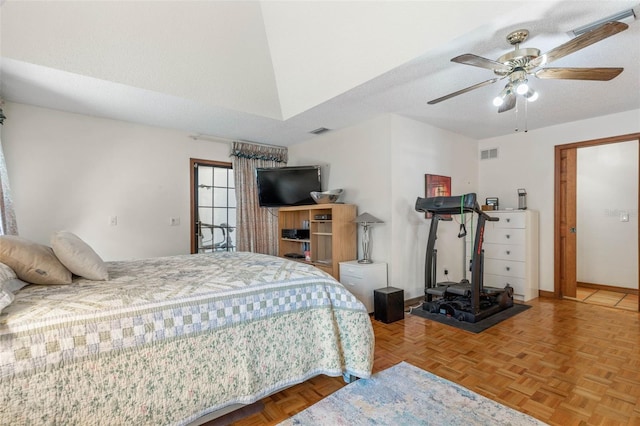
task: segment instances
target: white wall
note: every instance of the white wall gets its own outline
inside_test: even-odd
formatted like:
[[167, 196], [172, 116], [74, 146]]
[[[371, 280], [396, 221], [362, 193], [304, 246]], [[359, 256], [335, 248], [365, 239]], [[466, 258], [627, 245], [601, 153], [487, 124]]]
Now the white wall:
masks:
[[499, 148], [499, 155], [497, 159], [479, 161], [479, 193], [482, 199], [492, 196], [500, 198], [500, 207], [517, 207], [517, 188], [527, 189], [527, 208], [540, 211], [540, 290], [552, 292], [554, 288], [554, 147], [558, 145], [640, 132], [640, 109], [544, 128], [523, 133], [516, 133], [496, 138], [487, 139], [479, 141], [479, 149]]
[[[577, 152], [577, 280], [581, 282], [614, 286], [634, 289], [638, 289], [638, 159], [638, 140], [634, 141], [580, 148]], [[621, 215], [625, 213], [628, 221], [621, 221]]]
[[[384, 115], [346, 129], [325, 134], [307, 142], [289, 147], [289, 165], [322, 163], [329, 171], [323, 189], [345, 188], [345, 194], [341, 201], [356, 204], [359, 213], [368, 212], [386, 222], [372, 227], [372, 260], [388, 263], [390, 285], [405, 290], [405, 299], [421, 296], [424, 292], [424, 261], [429, 222], [414, 210], [416, 198], [425, 194], [424, 177], [426, 173], [452, 176], [452, 192], [457, 193], [472, 192], [477, 186], [477, 141], [395, 115]], [[462, 277], [462, 241], [457, 239], [457, 225], [447, 227], [443, 225], [439, 234], [438, 246], [441, 266], [447, 266], [452, 272], [451, 278]], [[442, 267], [438, 267], [439, 276], [442, 280]], [[362, 252], [359, 242], [360, 257]]]
[[[322, 190], [337, 189], [343, 188], [344, 192], [339, 201], [357, 205], [359, 214], [367, 212], [384, 221], [384, 224], [373, 225], [371, 229], [371, 260], [388, 262], [390, 258], [390, 248], [388, 243], [390, 239], [391, 231], [389, 224], [392, 218], [390, 200], [392, 195], [390, 175], [391, 171], [390, 156], [390, 115], [383, 115], [348, 128], [327, 133], [311, 140], [289, 147], [289, 165], [307, 165], [318, 164], [322, 166]], [[358, 246], [359, 259], [363, 256], [360, 240]]]
[[[5, 106], [6, 121], [2, 129], [2, 139], [15, 205], [20, 236], [48, 245], [51, 232], [64, 229], [75, 233], [85, 240], [107, 261], [188, 253], [190, 249], [190, 209], [189, 158], [229, 161], [229, 146], [223, 142], [194, 141], [183, 132], [91, 117], [8, 102]], [[169, 217], [180, 217], [180, 226], [169, 226]], [[117, 216], [117, 226], [109, 226], [109, 216]]]
[[[399, 116], [393, 116], [392, 125], [392, 176], [392, 218], [391, 261], [393, 268], [392, 285], [405, 289], [405, 298], [417, 297], [424, 294], [425, 258], [426, 246], [431, 220], [426, 220], [423, 214], [415, 211], [415, 204], [417, 197], [425, 197], [425, 174], [451, 176], [452, 195], [459, 195], [471, 192], [476, 192], [478, 171], [477, 164], [477, 141], [422, 123]], [[437, 280], [445, 280], [443, 271], [446, 266], [450, 272], [449, 279], [459, 281], [463, 276], [463, 262], [464, 240], [457, 237], [459, 229], [459, 216], [454, 216], [454, 222], [440, 222], [436, 247], [438, 251], [437, 268]]]

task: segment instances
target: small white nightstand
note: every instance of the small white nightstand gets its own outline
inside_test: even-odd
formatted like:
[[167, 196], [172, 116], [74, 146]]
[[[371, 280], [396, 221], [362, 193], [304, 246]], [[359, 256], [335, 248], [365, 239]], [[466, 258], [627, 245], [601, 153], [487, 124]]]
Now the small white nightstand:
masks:
[[369, 312], [374, 312], [374, 290], [387, 286], [387, 264], [383, 262], [376, 262], [368, 264], [360, 263], [356, 260], [352, 261], [340, 262], [340, 282], [363, 303]]

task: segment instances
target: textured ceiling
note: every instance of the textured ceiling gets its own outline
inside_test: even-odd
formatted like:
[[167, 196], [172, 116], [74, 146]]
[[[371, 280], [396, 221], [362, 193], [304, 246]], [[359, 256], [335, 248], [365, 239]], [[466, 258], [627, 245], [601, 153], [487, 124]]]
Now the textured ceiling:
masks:
[[513, 133], [516, 128], [537, 128], [640, 108], [640, 21], [630, 22], [630, 29], [554, 62], [553, 66], [613, 66], [626, 68], [620, 76], [609, 82], [532, 79], [531, 84], [540, 94], [540, 99], [525, 108], [498, 114], [490, 102], [504, 84], [494, 84], [431, 106], [425, 102], [495, 76], [488, 70], [449, 62], [452, 57], [470, 52], [493, 60], [512, 49], [504, 38], [512, 29], [527, 28], [531, 36], [521, 47], [535, 47], [544, 52], [569, 40], [567, 31], [637, 5], [636, 1], [537, 1], [528, 3], [509, 1], [264, 1], [260, 2], [192, 1], [7, 1], [0, 8], [0, 94], [6, 100], [90, 115], [176, 129], [190, 133], [288, 146], [315, 137], [308, 132], [321, 126], [336, 130], [383, 113], [395, 113], [478, 139]]

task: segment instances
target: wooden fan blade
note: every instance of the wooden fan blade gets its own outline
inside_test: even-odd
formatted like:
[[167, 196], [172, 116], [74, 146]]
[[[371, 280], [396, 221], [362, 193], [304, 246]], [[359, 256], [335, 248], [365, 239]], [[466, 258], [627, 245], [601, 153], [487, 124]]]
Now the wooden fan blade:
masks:
[[499, 113], [501, 113], [512, 109], [515, 107], [517, 98], [515, 93], [511, 92], [505, 97], [503, 104], [499, 107], [498, 112]]
[[487, 69], [494, 71], [502, 71], [507, 72], [511, 71], [511, 68], [502, 63], [482, 57], [472, 54], [465, 54], [458, 56], [451, 59], [452, 62], [474, 66]]
[[535, 76], [542, 79], [562, 79], [585, 80], [608, 81], [619, 75], [625, 68], [545, 68], [535, 72]]
[[487, 85], [495, 83], [499, 78], [495, 78], [488, 80], [468, 87], [433, 100], [429, 101], [428, 104], [431, 105], [436, 104], [443, 101], [451, 98], [468, 92], [478, 88], [483, 87]]
[[627, 29], [628, 25], [624, 23], [616, 21], [611, 21], [591, 31], [585, 33], [555, 48], [531, 61], [534, 66], [540, 66], [544, 65], [568, 55], [593, 44]]

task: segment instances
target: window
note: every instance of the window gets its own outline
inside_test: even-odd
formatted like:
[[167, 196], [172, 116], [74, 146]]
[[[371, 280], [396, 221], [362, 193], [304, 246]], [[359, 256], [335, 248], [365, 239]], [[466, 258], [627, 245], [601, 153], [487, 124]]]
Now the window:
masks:
[[218, 251], [233, 251], [235, 247], [233, 235], [236, 228], [236, 205], [234, 177], [231, 163], [218, 162], [203, 160], [191, 159], [192, 205], [192, 253], [202, 253]]

